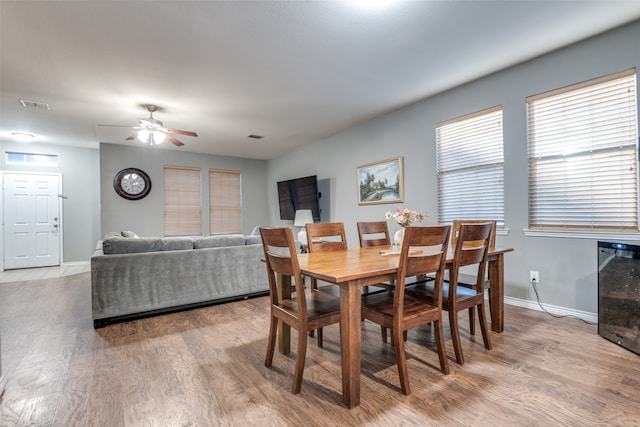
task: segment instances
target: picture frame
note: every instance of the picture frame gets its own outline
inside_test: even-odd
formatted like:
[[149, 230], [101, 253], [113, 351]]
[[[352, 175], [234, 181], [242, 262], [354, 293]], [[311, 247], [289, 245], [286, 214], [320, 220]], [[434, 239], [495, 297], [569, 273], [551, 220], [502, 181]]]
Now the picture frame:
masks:
[[403, 167], [403, 157], [397, 157], [363, 165], [357, 167], [358, 193], [358, 205], [364, 205], [399, 203], [404, 202]]

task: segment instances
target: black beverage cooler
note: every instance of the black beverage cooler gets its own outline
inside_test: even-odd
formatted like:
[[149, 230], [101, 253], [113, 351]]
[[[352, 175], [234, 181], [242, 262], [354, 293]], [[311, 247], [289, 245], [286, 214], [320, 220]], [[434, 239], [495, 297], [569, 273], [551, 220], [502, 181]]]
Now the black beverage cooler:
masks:
[[598, 333], [603, 337], [635, 353], [640, 355], [640, 246], [630, 244], [614, 242], [598, 242]]

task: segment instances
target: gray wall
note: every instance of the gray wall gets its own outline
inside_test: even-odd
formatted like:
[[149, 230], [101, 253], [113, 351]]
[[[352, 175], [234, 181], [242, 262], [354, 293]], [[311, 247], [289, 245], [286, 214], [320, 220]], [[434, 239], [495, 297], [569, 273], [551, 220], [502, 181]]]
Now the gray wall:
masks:
[[[273, 224], [279, 222], [276, 183], [280, 179], [313, 174], [330, 183], [330, 213], [323, 212], [323, 221], [345, 221], [349, 247], [358, 247], [355, 222], [359, 220], [382, 220], [385, 211], [395, 209], [396, 205], [358, 206], [356, 168], [360, 165], [399, 156], [404, 156], [405, 203], [398, 206], [432, 212], [425, 224], [436, 224], [438, 207], [437, 195], [435, 126], [437, 122], [502, 104], [504, 115], [505, 188], [505, 216], [508, 235], [497, 235], [497, 245], [515, 248], [516, 252], [506, 255], [505, 280], [505, 295], [524, 300], [533, 300], [529, 279], [529, 270], [540, 271], [540, 292], [543, 303], [591, 313], [597, 312], [597, 238], [526, 237], [522, 231], [528, 228], [528, 182], [526, 97], [575, 83], [640, 66], [640, 20], [632, 24], [449, 91], [296, 150], [269, 162], [269, 210]], [[397, 227], [390, 223], [392, 233]]]
[[[90, 258], [100, 234], [99, 213], [100, 188], [99, 183], [99, 150], [48, 144], [28, 144], [4, 141], [0, 143], [2, 156], [1, 167], [3, 171], [21, 172], [60, 173], [62, 177], [62, 191], [67, 198], [63, 200], [62, 226], [63, 232], [63, 263], [86, 261]], [[16, 166], [6, 165], [5, 151], [41, 154], [50, 154], [58, 156], [59, 167]]]
[[[142, 236], [164, 236], [163, 213], [163, 169], [164, 165], [199, 167], [203, 176], [202, 203], [203, 234], [209, 234], [208, 192], [208, 169], [220, 169], [237, 170], [241, 171], [242, 199], [242, 230], [246, 235], [257, 225], [267, 225], [269, 220], [266, 189], [267, 161], [227, 157], [185, 152], [177, 150], [153, 149], [132, 144], [131, 146], [108, 144], [100, 144], [101, 236], [110, 231], [130, 230]], [[134, 201], [127, 200], [114, 193], [113, 180], [116, 173], [129, 166], [141, 169], [149, 175], [152, 185], [151, 193], [143, 199]]]

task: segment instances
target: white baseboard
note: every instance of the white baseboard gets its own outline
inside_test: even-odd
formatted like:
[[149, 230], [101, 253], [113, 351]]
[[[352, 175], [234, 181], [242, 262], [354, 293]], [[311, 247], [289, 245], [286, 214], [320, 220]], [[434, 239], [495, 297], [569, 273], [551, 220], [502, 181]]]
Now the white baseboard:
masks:
[[535, 301], [521, 299], [505, 296], [504, 299], [505, 304], [507, 304], [521, 307], [538, 311], [543, 311], [545, 310], [557, 316], [570, 316], [577, 317], [591, 323], [597, 323], [598, 319], [597, 313], [594, 313], [546, 304], [542, 304], [543, 310], [537, 302]]
[[62, 265], [64, 267], [75, 266], [79, 266], [90, 265], [90, 260], [86, 260], [88, 261], [81, 261], [67, 262], [63, 262]]

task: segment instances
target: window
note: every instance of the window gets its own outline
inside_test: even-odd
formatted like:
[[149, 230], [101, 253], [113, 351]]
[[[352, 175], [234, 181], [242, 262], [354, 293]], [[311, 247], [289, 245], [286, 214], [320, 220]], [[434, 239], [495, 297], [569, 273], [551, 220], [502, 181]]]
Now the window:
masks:
[[638, 231], [638, 178], [636, 77], [634, 69], [624, 72], [535, 96], [527, 98], [528, 112], [529, 176], [529, 225], [531, 229], [633, 232]]
[[222, 233], [241, 233], [241, 177], [239, 171], [221, 170], [209, 170], [209, 196], [210, 230], [211, 234]]
[[498, 226], [504, 226], [504, 169], [502, 107], [499, 106], [437, 124], [436, 128], [437, 144], [437, 167], [439, 198], [439, 223], [450, 223], [455, 219], [491, 219], [497, 221]]
[[196, 168], [169, 166], [164, 166], [164, 232], [166, 236], [185, 235], [202, 235], [201, 218], [201, 198], [200, 169]]
[[57, 167], [58, 165], [58, 155], [40, 154], [27, 153], [11, 152], [6, 152], [6, 163], [12, 165], [44, 166]]

